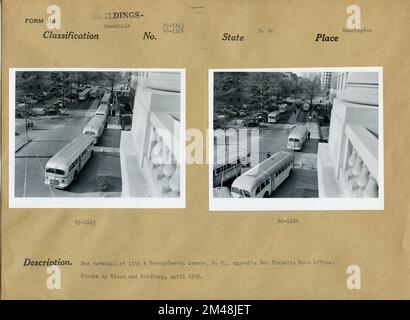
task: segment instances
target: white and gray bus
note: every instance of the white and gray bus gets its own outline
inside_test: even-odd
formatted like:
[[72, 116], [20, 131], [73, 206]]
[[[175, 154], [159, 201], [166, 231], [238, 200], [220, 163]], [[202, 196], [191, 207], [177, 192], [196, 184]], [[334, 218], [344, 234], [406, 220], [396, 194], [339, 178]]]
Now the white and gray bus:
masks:
[[303, 111], [307, 111], [305, 112], [309, 111], [310, 107], [311, 106], [307, 103], [304, 103], [303, 106]]
[[93, 137], [94, 141], [94, 144], [98, 143], [98, 141], [104, 130], [106, 122], [104, 118], [100, 116], [95, 115], [87, 124], [84, 128], [83, 130], [83, 134], [89, 136]]
[[102, 98], [100, 103], [103, 104], [109, 105], [110, 104], [111, 94], [110, 92], [105, 92]]
[[276, 111], [271, 112], [268, 116], [268, 123], [275, 123], [279, 122], [279, 121], [281, 117], [281, 116], [280, 112], [276, 110]]
[[79, 173], [89, 159], [93, 150], [94, 143], [92, 137], [83, 135], [79, 135], [53, 156], [47, 163], [45, 167], [45, 184], [53, 186], [57, 188], [64, 188], [70, 185], [73, 180], [79, 175]]
[[79, 94], [79, 100], [84, 100], [88, 99], [88, 98], [90, 94], [91, 90], [90, 88], [87, 88], [85, 89], [81, 92]]
[[290, 152], [280, 151], [269, 157], [234, 180], [231, 189], [231, 195], [235, 198], [267, 198], [274, 192], [283, 181], [291, 175], [294, 165], [294, 154]]
[[308, 130], [306, 126], [301, 125], [297, 125], [297, 126], [293, 128], [289, 135], [288, 139], [287, 148], [293, 150], [298, 150], [298, 151], [302, 149], [304, 144], [307, 139], [309, 131]]
[[223, 147], [215, 149], [213, 169], [213, 187], [222, 186], [224, 182], [228, 181], [240, 175], [242, 167], [248, 166], [250, 162], [250, 154], [245, 151], [247, 150], [240, 150], [242, 149], [232, 147], [227, 150]]
[[282, 113], [286, 113], [288, 109], [288, 105], [285, 103], [281, 104], [279, 106], [279, 112]]
[[95, 116], [100, 116], [104, 118], [105, 123], [105, 127], [107, 127], [107, 123], [109, 107], [105, 104], [101, 104], [97, 109], [95, 113]]

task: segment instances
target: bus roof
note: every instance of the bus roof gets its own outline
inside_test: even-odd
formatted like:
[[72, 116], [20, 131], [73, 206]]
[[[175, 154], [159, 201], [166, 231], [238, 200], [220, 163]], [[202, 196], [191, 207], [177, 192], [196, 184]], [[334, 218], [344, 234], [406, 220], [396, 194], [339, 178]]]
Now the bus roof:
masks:
[[60, 168], [66, 170], [71, 163], [78, 157], [79, 153], [85, 149], [89, 145], [93, 142], [93, 137], [80, 134], [79, 136], [78, 136], [66, 145], [58, 152], [51, 158], [47, 161], [46, 167], [56, 168]]
[[288, 138], [296, 138], [300, 139], [306, 132], [308, 130], [306, 126], [300, 125], [296, 125], [298, 126], [294, 127], [290, 133]]
[[100, 104], [95, 113], [97, 114], [98, 113], [102, 113], [106, 114], [108, 111], [108, 106], [105, 104]]
[[105, 120], [104, 117], [97, 115], [96, 115], [89, 121], [85, 127], [84, 126], [83, 132], [87, 131], [91, 131], [98, 132], [99, 128], [105, 124]]
[[91, 90], [90, 88], [87, 88], [81, 92], [80, 91], [80, 95], [88, 94]]
[[242, 189], [247, 190], [251, 190], [261, 179], [265, 179], [269, 176], [279, 168], [286, 162], [294, 158], [293, 153], [284, 151], [279, 151], [267, 159], [266, 159], [240, 176], [234, 181], [232, 186]]
[[111, 96], [111, 93], [109, 92], [105, 92], [101, 100], [102, 105], [103, 104], [107, 104], [108, 103]]
[[222, 145], [219, 147], [215, 148], [214, 153], [214, 161], [213, 165], [214, 169], [215, 169], [229, 163], [236, 163], [237, 160], [243, 158], [241, 157], [247, 156], [247, 151], [243, 149], [239, 148], [235, 146], [230, 146], [226, 147], [226, 145]]

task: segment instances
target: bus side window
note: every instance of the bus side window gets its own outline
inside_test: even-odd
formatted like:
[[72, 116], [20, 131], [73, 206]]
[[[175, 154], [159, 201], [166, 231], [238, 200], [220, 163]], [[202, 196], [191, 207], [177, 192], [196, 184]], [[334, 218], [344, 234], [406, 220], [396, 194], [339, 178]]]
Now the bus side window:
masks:
[[265, 182], [266, 187], [268, 184], [269, 186], [269, 182], [270, 182], [268, 178]]
[[257, 194], [255, 195], [259, 194], [260, 190], [260, 187], [257, 187], [255, 194]]
[[265, 188], [265, 182], [263, 182], [260, 187], [261, 189]]

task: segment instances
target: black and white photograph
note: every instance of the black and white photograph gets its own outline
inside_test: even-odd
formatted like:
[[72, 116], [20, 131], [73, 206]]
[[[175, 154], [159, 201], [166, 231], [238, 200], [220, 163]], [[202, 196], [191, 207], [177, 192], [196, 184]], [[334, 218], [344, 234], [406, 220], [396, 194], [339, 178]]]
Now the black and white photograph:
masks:
[[107, 207], [142, 208], [185, 207], [183, 151], [185, 76], [184, 71], [179, 69], [10, 69], [10, 106], [9, 110], [10, 150], [10, 171], [9, 178], [11, 207]]
[[209, 123], [211, 136], [209, 140], [209, 151], [210, 210], [267, 210], [370, 209], [383, 209], [383, 151], [382, 116], [382, 68], [361, 68], [318, 68], [231, 70], [211, 70], [209, 76]]

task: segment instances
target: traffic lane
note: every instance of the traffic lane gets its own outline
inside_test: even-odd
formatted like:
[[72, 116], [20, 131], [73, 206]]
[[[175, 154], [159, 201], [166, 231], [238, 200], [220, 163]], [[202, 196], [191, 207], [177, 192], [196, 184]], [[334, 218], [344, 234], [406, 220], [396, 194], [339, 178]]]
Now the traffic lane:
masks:
[[105, 128], [105, 129], [97, 144], [95, 145], [103, 147], [119, 148], [120, 144], [121, 134], [121, 130], [119, 129], [111, 129]]
[[293, 127], [287, 128], [276, 128], [273, 126], [267, 129], [259, 130], [259, 135], [255, 137], [251, 137], [248, 141], [248, 151], [251, 152], [251, 162], [253, 166], [266, 159], [268, 154], [272, 155], [277, 152], [282, 151], [294, 152], [296, 158], [301, 157], [301, 155], [306, 154], [311, 155], [316, 157], [317, 152], [318, 148], [319, 139], [309, 139], [305, 142], [303, 147], [301, 151], [294, 151], [287, 148], [288, 137]]
[[[308, 111], [304, 111], [302, 108], [297, 117], [297, 122], [317, 122], [318, 120], [318, 114], [316, 110]], [[309, 120], [309, 116], [311, 115], [311, 117]]]
[[278, 123], [285, 124], [287, 124], [290, 118], [295, 111], [296, 109], [296, 107], [292, 105], [290, 106], [288, 106], [287, 112], [283, 113], [281, 113], [281, 117]]
[[[71, 114], [47, 119], [36, 119], [34, 130], [29, 130], [27, 133], [28, 138], [32, 141], [17, 152], [15, 156], [51, 156], [56, 153], [77, 136], [81, 134], [84, 127], [89, 120], [84, 117], [84, 111], [76, 111]], [[26, 134], [22, 133], [15, 141], [25, 139]]]
[[71, 105], [68, 109], [70, 110], [74, 110], [78, 109], [83, 110], [88, 110], [92, 103], [93, 103], [94, 99], [92, 98], [87, 98], [89, 99], [78, 101], [77, 101]]
[[29, 138], [33, 140], [23, 148], [18, 151], [15, 156], [17, 157], [26, 156], [32, 156], [51, 157], [59, 151], [76, 137], [82, 133], [82, 126], [70, 127], [62, 126], [64, 127], [57, 127], [53, 129], [41, 131], [35, 136], [30, 135], [31, 133], [29, 131]]
[[120, 196], [122, 188], [121, 171], [120, 159], [119, 155], [103, 153], [101, 152], [94, 152], [80, 173], [78, 178], [65, 190], [65, 193], [71, 193], [71, 196], [80, 196], [85, 193], [98, 193], [98, 196], [107, 196], [111, 197]]
[[55, 195], [55, 191], [49, 186], [44, 183], [44, 168], [49, 158], [29, 158], [15, 158], [15, 197], [52, 197]]
[[[259, 135], [248, 140], [248, 149], [251, 153], [251, 162], [252, 166], [258, 163], [267, 158], [268, 153], [273, 154], [279, 151], [283, 150], [287, 150], [287, 140], [291, 129], [285, 128], [276, 128], [273, 126], [266, 129], [259, 130]], [[255, 152], [255, 148], [257, 149]]]
[[316, 153], [316, 155], [318, 151], [318, 147], [319, 139], [307, 139], [304, 144], [302, 149], [301, 152], [306, 153]]
[[317, 171], [304, 169], [293, 169], [292, 175], [287, 178], [276, 190], [272, 193], [271, 198], [318, 198], [318, 192]]

